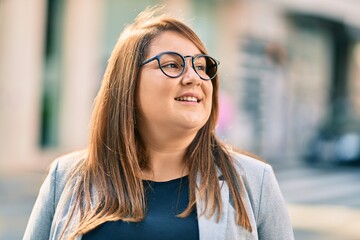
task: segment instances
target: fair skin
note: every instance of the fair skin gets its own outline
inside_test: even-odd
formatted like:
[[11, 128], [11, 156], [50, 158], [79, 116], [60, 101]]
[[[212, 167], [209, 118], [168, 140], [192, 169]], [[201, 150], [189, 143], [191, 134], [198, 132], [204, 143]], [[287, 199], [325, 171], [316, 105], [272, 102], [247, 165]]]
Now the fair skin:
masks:
[[[177, 78], [170, 78], [163, 74], [160, 69], [156, 60], [142, 66], [139, 79], [139, 85], [137, 102], [138, 108], [138, 118], [137, 127], [145, 144], [150, 156], [150, 168], [143, 171], [143, 179], [158, 181], [166, 181], [177, 178], [188, 174], [188, 170], [185, 166], [184, 156], [187, 148], [200, 128], [205, 124], [210, 115], [212, 103], [212, 95], [213, 87], [211, 81], [205, 81], [200, 78], [191, 66], [191, 60], [187, 59], [186, 68], [184, 74]], [[165, 31], [153, 39], [149, 47], [149, 53], [146, 59], [166, 51], [174, 51], [179, 53], [184, 56], [187, 55], [195, 56], [201, 53], [199, 50], [192, 42], [176, 32], [170, 31]], [[180, 101], [179, 97], [195, 96], [199, 101]]]

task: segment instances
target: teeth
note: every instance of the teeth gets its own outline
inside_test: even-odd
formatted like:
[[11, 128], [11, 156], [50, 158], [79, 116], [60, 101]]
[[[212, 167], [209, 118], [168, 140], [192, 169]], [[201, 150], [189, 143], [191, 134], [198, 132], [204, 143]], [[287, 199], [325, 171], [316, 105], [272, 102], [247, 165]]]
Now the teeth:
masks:
[[181, 101], [196, 102], [198, 102], [198, 99], [194, 97], [189, 96], [186, 96], [182, 97], [176, 98], [176, 100]]

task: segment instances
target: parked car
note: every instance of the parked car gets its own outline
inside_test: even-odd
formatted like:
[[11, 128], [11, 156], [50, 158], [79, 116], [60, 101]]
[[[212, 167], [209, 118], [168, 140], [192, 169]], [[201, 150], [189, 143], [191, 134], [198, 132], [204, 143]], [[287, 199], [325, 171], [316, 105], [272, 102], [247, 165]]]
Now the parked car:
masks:
[[360, 122], [355, 121], [348, 121], [341, 124], [341, 125], [329, 127], [330, 126], [325, 127], [319, 131], [319, 133], [311, 140], [304, 157], [307, 162], [316, 163], [323, 163], [346, 164], [355, 164], [360, 163]]

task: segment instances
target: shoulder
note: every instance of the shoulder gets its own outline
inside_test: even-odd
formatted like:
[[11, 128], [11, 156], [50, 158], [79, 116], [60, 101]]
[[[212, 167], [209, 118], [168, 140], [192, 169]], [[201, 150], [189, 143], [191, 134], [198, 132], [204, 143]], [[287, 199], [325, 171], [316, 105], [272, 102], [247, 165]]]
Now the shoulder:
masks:
[[[85, 150], [80, 152], [76, 152], [62, 156], [54, 160], [51, 165], [50, 170], [40, 189], [37, 199], [33, 208], [23, 239], [54, 239], [51, 236], [54, 230], [52, 226], [54, 223], [54, 216], [57, 210], [64, 188], [70, 177], [82, 159], [85, 159], [86, 155]], [[61, 203], [67, 203], [68, 199], [67, 198]], [[69, 190], [67, 193], [72, 194]], [[67, 213], [67, 209], [63, 208], [64, 209]]]
[[87, 152], [86, 150], [82, 150], [82, 151], [73, 152], [59, 157], [54, 160], [51, 165], [49, 175], [51, 176], [51, 180], [56, 187], [55, 189], [55, 193], [56, 195], [61, 194], [62, 191], [69, 180], [73, 175], [78, 166], [85, 160], [87, 156]]
[[87, 150], [83, 150], [79, 151], [73, 152], [59, 157], [54, 160], [51, 165], [51, 169], [55, 170], [57, 173], [64, 174], [70, 173], [83, 161], [84, 161], [87, 156]]
[[247, 197], [254, 215], [258, 231], [259, 238], [274, 239], [294, 239], [292, 232], [291, 222], [287, 211], [286, 204], [283, 198], [273, 170], [271, 166], [263, 161], [249, 155], [235, 152], [229, 151], [236, 169], [243, 182], [245, 190], [245, 194]]
[[272, 171], [272, 170], [271, 166], [262, 160], [253, 156], [251, 156], [247, 154], [231, 151], [229, 151], [236, 169], [237, 169], [239, 175], [242, 176], [251, 176], [256, 178], [256, 176], [261, 176], [267, 171]]
[[246, 154], [234, 152], [229, 152], [232, 157], [235, 168], [238, 174], [242, 180], [245, 187], [247, 191], [251, 198], [255, 199], [259, 197], [263, 193], [264, 188], [269, 189], [279, 188], [278, 187], [277, 181], [273, 170], [271, 166], [267, 163], [254, 157], [250, 156]]

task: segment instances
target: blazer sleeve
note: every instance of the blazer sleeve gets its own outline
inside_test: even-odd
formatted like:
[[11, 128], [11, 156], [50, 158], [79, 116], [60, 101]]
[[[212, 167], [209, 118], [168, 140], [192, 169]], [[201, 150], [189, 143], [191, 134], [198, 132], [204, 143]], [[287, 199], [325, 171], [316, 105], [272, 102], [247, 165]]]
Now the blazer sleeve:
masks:
[[259, 239], [274, 240], [289, 240], [294, 239], [292, 226], [286, 205], [280, 190], [278, 183], [276, 179], [273, 171], [270, 165], [266, 165], [263, 172], [263, 177], [262, 181], [260, 197], [259, 208], [257, 219], [257, 224]]
[[52, 222], [55, 210], [55, 196], [57, 177], [57, 173], [58, 163], [56, 160], [51, 166], [49, 173], [43, 183], [41, 187], [34, 206], [31, 213], [24, 235], [22, 240], [47, 240], [49, 239]]

